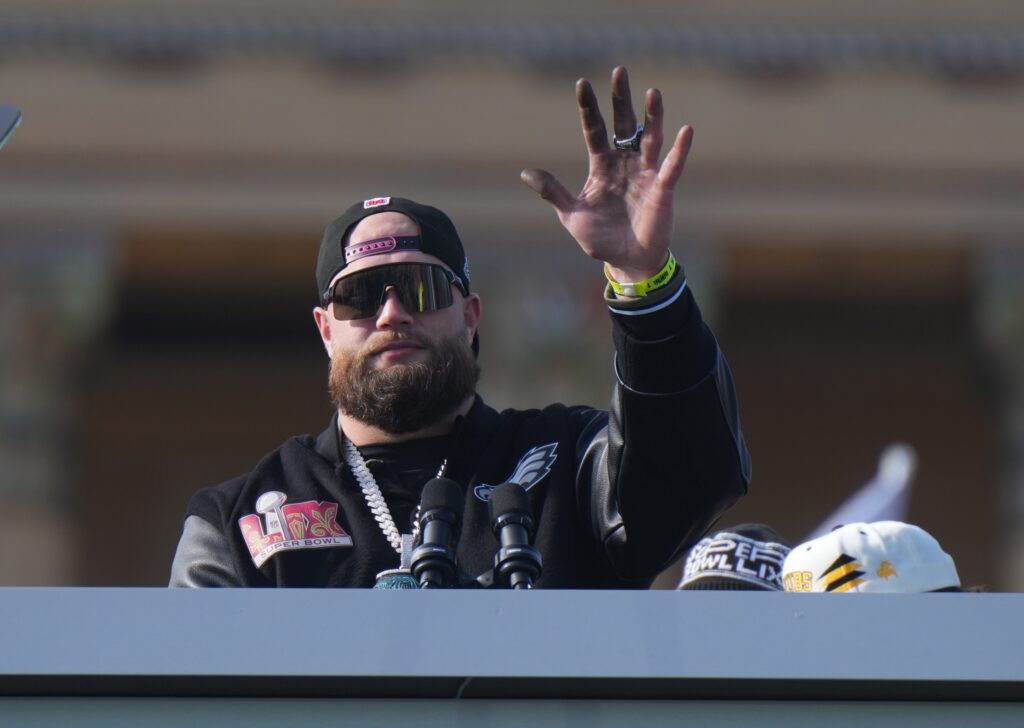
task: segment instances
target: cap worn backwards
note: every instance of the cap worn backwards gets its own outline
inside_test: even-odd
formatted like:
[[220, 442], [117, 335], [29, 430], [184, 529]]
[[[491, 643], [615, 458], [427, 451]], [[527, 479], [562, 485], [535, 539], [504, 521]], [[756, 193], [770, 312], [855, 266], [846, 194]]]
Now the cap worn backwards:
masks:
[[782, 591], [782, 568], [783, 562], [790, 549], [780, 535], [767, 525], [750, 523], [736, 525], [703, 539], [691, 548], [686, 560], [679, 590], [723, 590]]
[[[352, 260], [397, 249], [414, 249], [432, 255], [446, 264], [462, 282], [466, 292], [470, 291], [470, 275], [469, 266], [461, 240], [451, 219], [439, 209], [399, 197], [376, 197], [359, 202], [351, 206], [326, 227], [320, 246], [316, 270], [319, 301], [323, 299], [333, 278]], [[349, 250], [346, 257], [345, 241], [348, 233], [361, 219], [383, 212], [399, 212], [412, 218], [420, 227], [420, 236], [396, 239], [392, 238], [390, 246], [386, 244], [367, 246], [358, 251]], [[373, 243], [383, 243], [383, 238]]]
[[785, 561], [783, 579], [785, 590], [792, 592], [917, 593], [959, 588], [960, 582], [953, 560], [930, 534], [917, 526], [895, 521], [882, 521], [873, 523], [853, 523], [842, 526], [825, 535], [794, 547]]

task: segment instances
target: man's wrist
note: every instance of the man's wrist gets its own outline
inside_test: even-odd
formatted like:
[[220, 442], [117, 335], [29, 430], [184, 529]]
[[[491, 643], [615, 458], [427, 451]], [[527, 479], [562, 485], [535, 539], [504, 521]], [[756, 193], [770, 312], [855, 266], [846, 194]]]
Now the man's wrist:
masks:
[[609, 285], [616, 295], [634, 298], [643, 297], [654, 291], [667, 285], [673, 278], [678, 266], [674, 257], [669, 250], [667, 260], [663, 267], [651, 277], [640, 281], [624, 282], [615, 279], [607, 263], [604, 267], [604, 272]]

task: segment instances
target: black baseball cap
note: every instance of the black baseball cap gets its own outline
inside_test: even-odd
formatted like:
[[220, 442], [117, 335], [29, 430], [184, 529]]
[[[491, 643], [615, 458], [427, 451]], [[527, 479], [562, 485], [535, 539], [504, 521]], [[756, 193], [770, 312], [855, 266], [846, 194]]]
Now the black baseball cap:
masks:
[[328, 225], [321, 241], [316, 269], [318, 299], [322, 301], [332, 280], [346, 265], [344, 243], [347, 235], [353, 226], [366, 217], [383, 212], [400, 212], [412, 218], [420, 227], [420, 241], [418, 249], [437, 258], [446, 264], [460, 280], [466, 292], [470, 292], [470, 269], [461, 240], [454, 225], [448, 216], [439, 209], [404, 198], [383, 196], [368, 199], [354, 204]]
[[761, 523], [747, 523], [736, 525], [704, 538], [691, 548], [686, 559], [681, 580], [677, 590], [720, 590], [783, 591], [782, 577], [783, 563], [790, 550], [790, 546], [775, 529]]

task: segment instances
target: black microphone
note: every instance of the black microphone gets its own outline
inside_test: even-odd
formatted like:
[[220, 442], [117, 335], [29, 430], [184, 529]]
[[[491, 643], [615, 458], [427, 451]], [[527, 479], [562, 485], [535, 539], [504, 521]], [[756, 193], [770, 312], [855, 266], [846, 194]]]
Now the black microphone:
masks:
[[530, 545], [535, 530], [530, 501], [525, 489], [517, 483], [505, 483], [494, 489], [489, 500], [489, 511], [494, 534], [501, 544], [494, 558], [494, 573], [496, 581], [510, 589], [530, 589], [541, 574], [542, 562], [540, 553]]
[[421, 545], [414, 549], [411, 556], [410, 570], [413, 576], [419, 583], [421, 588], [437, 588], [454, 586], [456, 582], [456, 555], [452, 545], [458, 538], [459, 524], [464, 503], [463, 492], [456, 482], [447, 478], [434, 478], [426, 483], [422, 491], [419, 520], [419, 526], [422, 537]]

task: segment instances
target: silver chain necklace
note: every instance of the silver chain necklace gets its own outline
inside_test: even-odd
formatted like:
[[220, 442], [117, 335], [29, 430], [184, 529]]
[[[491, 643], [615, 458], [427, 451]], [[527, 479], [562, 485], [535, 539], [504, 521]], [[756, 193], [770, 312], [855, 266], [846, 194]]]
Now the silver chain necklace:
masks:
[[[409, 569], [413, 544], [419, 535], [420, 528], [419, 515], [420, 507], [417, 506], [414, 516], [414, 524], [411, 534], [400, 534], [378, 484], [361, 454], [353, 443], [339, 432], [342, 442], [345, 460], [360, 486], [366, 503], [384, 536], [400, 558], [400, 568]], [[442, 477], [447, 467], [447, 457], [442, 461], [435, 477]]]

